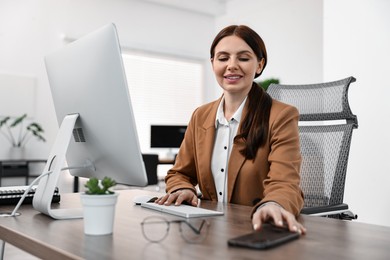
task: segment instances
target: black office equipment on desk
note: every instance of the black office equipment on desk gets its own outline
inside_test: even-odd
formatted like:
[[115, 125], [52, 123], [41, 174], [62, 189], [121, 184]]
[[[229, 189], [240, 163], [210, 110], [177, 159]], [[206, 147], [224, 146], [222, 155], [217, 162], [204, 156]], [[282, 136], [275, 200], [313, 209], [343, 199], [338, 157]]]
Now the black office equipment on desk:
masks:
[[[16, 205], [19, 201], [28, 187], [29, 186], [9, 186], [7, 187], [0, 187], [0, 205]], [[33, 186], [25, 198], [23, 202], [23, 204], [32, 204], [34, 194], [37, 186]], [[53, 195], [52, 202], [52, 203], [56, 203], [60, 202], [60, 195], [58, 187], [56, 187]]]
[[185, 132], [187, 127], [186, 125], [151, 125], [151, 148], [179, 148], [184, 137]]
[[234, 246], [243, 247], [255, 249], [266, 249], [278, 246], [280, 245], [299, 238], [299, 233], [290, 231], [286, 228], [277, 227], [271, 224], [267, 223], [263, 225], [261, 231], [251, 231], [253, 232], [238, 237], [232, 238], [228, 240], [228, 246]]

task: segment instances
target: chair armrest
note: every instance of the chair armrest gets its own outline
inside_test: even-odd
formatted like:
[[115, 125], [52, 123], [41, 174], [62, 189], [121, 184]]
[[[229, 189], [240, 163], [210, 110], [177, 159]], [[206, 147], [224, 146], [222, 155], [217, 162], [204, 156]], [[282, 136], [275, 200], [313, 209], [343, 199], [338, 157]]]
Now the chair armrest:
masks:
[[301, 214], [310, 215], [329, 215], [341, 213], [346, 211], [349, 209], [347, 204], [343, 203], [343, 204], [332, 205], [313, 207], [306, 207], [301, 210]]

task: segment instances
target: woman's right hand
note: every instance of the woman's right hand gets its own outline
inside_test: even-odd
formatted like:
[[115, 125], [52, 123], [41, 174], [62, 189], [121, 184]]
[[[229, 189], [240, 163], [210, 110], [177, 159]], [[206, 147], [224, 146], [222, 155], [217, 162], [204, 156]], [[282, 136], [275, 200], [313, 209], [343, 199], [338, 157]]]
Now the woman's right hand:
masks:
[[155, 203], [162, 205], [162, 204], [166, 205], [170, 205], [173, 203], [177, 206], [183, 204], [181, 203], [186, 202], [191, 205], [196, 207], [198, 204], [198, 199], [196, 195], [192, 190], [188, 189], [181, 189], [183, 190], [178, 190], [172, 193], [168, 193], [161, 197], [156, 200]]

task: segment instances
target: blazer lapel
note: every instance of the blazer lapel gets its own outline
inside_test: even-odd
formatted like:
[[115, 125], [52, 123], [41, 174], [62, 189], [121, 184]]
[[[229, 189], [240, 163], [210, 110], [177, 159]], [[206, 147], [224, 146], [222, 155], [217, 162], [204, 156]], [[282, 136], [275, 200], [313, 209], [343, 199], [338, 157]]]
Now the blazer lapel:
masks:
[[[199, 175], [200, 181], [203, 185], [203, 189], [202, 191], [204, 196], [213, 200], [217, 200], [217, 195], [214, 181], [211, 169], [211, 160], [215, 137], [215, 120], [217, 109], [222, 97], [217, 101], [215, 102], [208, 116], [202, 125], [199, 126], [197, 138], [197, 142], [198, 146], [197, 153], [198, 162], [203, 162], [198, 164], [199, 170]], [[242, 166], [245, 161], [245, 157], [240, 152], [245, 146], [244, 140], [239, 140], [234, 143], [228, 163], [228, 182], [227, 186], [228, 190], [228, 201], [231, 201], [234, 186], [239, 172]], [[242, 117], [244, 119], [247, 112], [247, 105], [244, 106]]]
[[243, 140], [239, 140], [239, 141], [234, 143], [229, 160], [228, 167], [228, 181], [227, 185], [228, 193], [228, 202], [230, 202], [232, 197], [232, 195], [236, 180], [241, 168], [244, 163], [246, 159], [245, 158], [240, 152], [245, 146]]
[[200, 182], [204, 186], [202, 191], [204, 196], [213, 200], [217, 200], [216, 188], [211, 170], [211, 160], [215, 137], [215, 122], [216, 112], [221, 98], [215, 102], [203, 124], [199, 126], [197, 138], [197, 153], [199, 174]]

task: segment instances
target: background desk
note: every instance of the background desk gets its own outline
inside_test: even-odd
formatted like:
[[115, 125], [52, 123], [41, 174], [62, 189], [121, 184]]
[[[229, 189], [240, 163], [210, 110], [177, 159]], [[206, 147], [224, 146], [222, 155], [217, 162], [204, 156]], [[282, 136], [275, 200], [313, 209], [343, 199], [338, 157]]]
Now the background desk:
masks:
[[[163, 214], [133, 205], [132, 196], [139, 194], [157, 194], [154, 192], [135, 190], [120, 191], [117, 208], [114, 234], [105, 236], [86, 236], [83, 232], [83, 220], [53, 220], [37, 212], [29, 205], [23, 205], [20, 210], [21, 216], [14, 218], [0, 218], [0, 238], [32, 254], [45, 259], [173, 259], [318, 259], [389, 259], [390, 251], [390, 228], [349, 221], [343, 221], [318, 217], [302, 216], [300, 219], [308, 229], [308, 233], [297, 240], [273, 249], [262, 251], [228, 247], [226, 239], [251, 232], [250, 207], [230, 204], [226, 205], [207, 201], [202, 201], [200, 206], [211, 209], [224, 210], [225, 216], [209, 218], [210, 227], [207, 239], [202, 244], [188, 244], [181, 237], [177, 226], [172, 226], [168, 237], [161, 243], [150, 243], [145, 240], [142, 234], [140, 223], [146, 216]], [[61, 208], [80, 206], [79, 194], [62, 194]], [[12, 207], [1, 206], [0, 210], [11, 210]], [[164, 214], [169, 219], [176, 217]]]
[[1, 182], [3, 178], [10, 177], [21, 177], [25, 178], [25, 185], [29, 185], [29, 178], [32, 177], [36, 178], [39, 174], [35, 175], [31, 175], [30, 170], [30, 165], [39, 163], [44, 165], [47, 161], [44, 159], [23, 159], [19, 160], [1, 160], [0, 163], [0, 186], [2, 186]]

